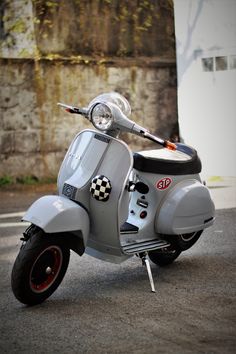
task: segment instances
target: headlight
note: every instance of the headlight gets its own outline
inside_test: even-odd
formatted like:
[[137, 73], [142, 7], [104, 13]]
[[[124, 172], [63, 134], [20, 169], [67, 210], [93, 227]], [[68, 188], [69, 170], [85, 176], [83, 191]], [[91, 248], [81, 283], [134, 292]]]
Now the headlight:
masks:
[[91, 120], [93, 124], [97, 129], [102, 130], [107, 130], [111, 127], [113, 122], [113, 118], [112, 113], [110, 109], [106, 104], [100, 103], [96, 105], [95, 105], [91, 113]]

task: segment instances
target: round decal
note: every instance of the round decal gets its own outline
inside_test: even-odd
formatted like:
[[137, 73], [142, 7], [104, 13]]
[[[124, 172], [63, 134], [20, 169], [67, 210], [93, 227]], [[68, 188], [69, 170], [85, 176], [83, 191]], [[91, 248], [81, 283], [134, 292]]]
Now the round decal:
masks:
[[157, 182], [156, 186], [158, 190], [164, 190], [168, 188], [171, 184], [172, 183], [172, 179], [169, 177], [165, 177], [163, 178]]
[[108, 200], [112, 189], [110, 181], [106, 176], [102, 175], [97, 175], [99, 176], [96, 176], [92, 179], [90, 187], [90, 191], [93, 197], [97, 200], [102, 201], [106, 201]]

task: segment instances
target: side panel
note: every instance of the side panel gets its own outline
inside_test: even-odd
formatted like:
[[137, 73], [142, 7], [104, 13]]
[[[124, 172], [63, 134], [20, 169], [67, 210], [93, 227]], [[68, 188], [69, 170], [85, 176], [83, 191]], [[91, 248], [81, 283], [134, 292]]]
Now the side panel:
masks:
[[208, 189], [198, 181], [194, 180], [186, 180], [177, 184], [166, 196], [156, 217], [155, 224], [156, 232], [164, 234], [183, 234], [201, 230], [206, 228], [212, 225], [214, 220], [215, 209]]
[[39, 199], [33, 203], [24, 216], [23, 220], [30, 222], [38, 226], [43, 229], [47, 233], [51, 233], [73, 231], [81, 231], [83, 236], [84, 244], [85, 246], [88, 238], [89, 230], [89, 218], [87, 213], [82, 207], [70, 200], [66, 198], [59, 196], [55, 196], [45, 196]]
[[[128, 222], [138, 227], [140, 231], [136, 234], [132, 234], [122, 235], [122, 245], [126, 245], [128, 243], [133, 243], [138, 240], [140, 242], [158, 237], [157, 235], [158, 225], [156, 219], [161, 211], [162, 207], [170, 194], [171, 190], [175, 189], [175, 186], [179, 185], [188, 179], [188, 180], [192, 180], [198, 181], [201, 186], [199, 174], [193, 175], [181, 175], [177, 176], [171, 175], [165, 175], [142, 172], [134, 169], [135, 180], [143, 182], [149, 186], [149, 192], [144, 195], [141, 194], [136, 191], [132, 193]], [[146, 213], [146, 217], [141, 218], [142, 212]], [[164, 181], [170, 181], [164, 188]], [[166, 225], [166, 221], [164, 221], [165, 227]], [[143, 202], [145, 203], [143, 207]]]

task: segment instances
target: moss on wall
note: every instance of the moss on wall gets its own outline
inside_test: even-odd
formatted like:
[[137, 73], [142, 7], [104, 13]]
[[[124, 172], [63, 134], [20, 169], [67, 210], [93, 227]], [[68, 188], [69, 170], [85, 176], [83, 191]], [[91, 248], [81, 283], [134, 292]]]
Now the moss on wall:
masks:
[[73, 55], [123, 56], [125, 57], [142, 55], [149, 56], [169, 57], [174, 58], [175, 54], [174, 23], [172, 1], [161, 1], [135, 0], [131, 1], [123, 0], [79, 0], [57, 1], [33, 0], [37, 46], [42, 54], [56, 53], [68, 56]]

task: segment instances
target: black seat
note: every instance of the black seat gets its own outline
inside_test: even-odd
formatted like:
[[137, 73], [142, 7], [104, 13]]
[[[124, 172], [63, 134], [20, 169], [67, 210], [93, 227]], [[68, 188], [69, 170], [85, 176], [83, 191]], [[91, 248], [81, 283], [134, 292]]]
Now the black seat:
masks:
[[[202, 168], [201, 162], [197, 154], [196, 150], [191, 147], [181, 143], [176, 143], [177, 147], [177, 151], [184, 153], [182, 157], [186, 156], [186, 159], [178, 158], [177, 153], [175, 159], [164, 158], [158, 157], [158, 152], [155, 157], [154, 154], [152, 155], [151, 150], [149, 156], [143, 156], [142, 152], [133, 154], [134, 160], [134, 168], [140, 171], [152, 173], [175, 175], [196, 174], [201, 172], [201, 166]], [[156, 151], [164, 152], [164, 148]], [[161, 157], [164, 154], [160, 154]]]

